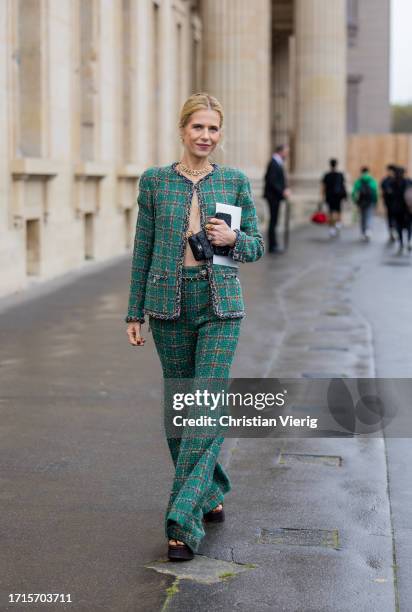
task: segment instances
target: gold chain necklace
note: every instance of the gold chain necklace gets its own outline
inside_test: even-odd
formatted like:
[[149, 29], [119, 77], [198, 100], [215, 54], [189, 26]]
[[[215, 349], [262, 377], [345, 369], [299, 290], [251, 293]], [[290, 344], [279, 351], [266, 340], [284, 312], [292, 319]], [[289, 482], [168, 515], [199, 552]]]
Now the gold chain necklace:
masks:
[[[211, 165], [209, 162], [204, 168], [197, 170], [192, 169], [186, 166], [183, 162], [179, 162], [179, 166], [181, 171], [195, 177], [201, 176], [205, 174], [210, 170]], [[186, 233], [186, 238], [188, 238], [195, 233], [193, 229], [189, 229]], [[200, 215], [200, 209], [199, 204], [196, 197], [197, 211]]]
[[180, 170], [192, 176], [202, 176], [202, 175], [207, 173], [210, 169], [210, 164], [201, 169], [196, 170], [188, 167], [184, 164], [181, 162], [179, 162]]

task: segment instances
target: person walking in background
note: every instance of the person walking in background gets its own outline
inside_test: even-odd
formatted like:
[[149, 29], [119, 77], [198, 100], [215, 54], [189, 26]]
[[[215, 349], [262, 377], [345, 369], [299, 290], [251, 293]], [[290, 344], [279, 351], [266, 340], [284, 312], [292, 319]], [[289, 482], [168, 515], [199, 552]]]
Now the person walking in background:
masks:
[[268, 231], [268, 253], [281, 253], [282, 251], [278, 244], [276, 230], [279, 212], [279, 208], [282, 201], [290, 196], [290, 191], [287, 185], [287, 179], [285, 169], [285, 163], [288, 156], [289, 150], [286, 145], [278, 145], [268, 165], [264, 179], [264, 191], [263, 196], [268, 202], [270, 217]]
[[409, 252], [412, 250], [411, 236], [412, 232], [412, 222], [411, 213], [407, 203], [407, 199], [410, 202], [411, 181], [405, 177], [405, 169], [401, 167], [397, 167], [395, 170], [395, 174], [392, 186], [393, 195], [392, 208], [399, 239], [399, 245], [398, 254], [402, 254], [404, 246], [403, 239], [404, 230], [406, 230], [407, 236], [407, 248]]
[[371, 227], [373, 215], [378, 199], [378, 185], [376, 180], [370, 173], [368, 167], [365, 166], [361, 168], [361, 173], [359, 177], [355, 182], [352, 193], [352, 198], [358, 207], [360, 214], [360, 228], [362, 237], [366, 242], [370, 240], [371, 234]]
[[346, 199], [347, 195], [345, 180], [343, 173], [337, 171], [338, 161], [335, 159], [331, 159], [329, 163], [330, 167], [330, 171], [324, 175], [321, 182], [322, 184], [322, 199], [327, 203], [329, 210], [329, 231], [331, 236], [336, 236], [341, 227], [341, 206], [342, 200]]
[[382, 195], [386, 210], [389, 235], [389, 242], [392, 243], [395, 241], [395, 234], [397, 227], [396, 219], [394, 213], [393, 190], [393, 185], [397, 167], [391, 164], [386, 167], [387, 174], [381, 182], [381, 187]]

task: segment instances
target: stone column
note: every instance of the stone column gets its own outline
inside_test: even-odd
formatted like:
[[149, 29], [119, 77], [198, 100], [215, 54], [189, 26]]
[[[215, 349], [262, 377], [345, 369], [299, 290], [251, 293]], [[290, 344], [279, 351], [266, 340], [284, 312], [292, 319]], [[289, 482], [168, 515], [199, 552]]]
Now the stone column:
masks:
[[222, 104], [225, 112], [224, 129], [224, 152], [214, 156], [217, 160], [240, 168], [252, 178], [261, 178], [270, 153], [270, 126], [269, 115], [270, 93], [271, 19], [271, 0], [256, 0], [255, 4], [247, 0], [206, 0], [201, 3], [203, 30], [203, 90], [217, 97]]
[[[164, 0], [159, 6], [159, 36], [158, 43], [159, 47], [158, 51], [159, 55], [159, 94], [158, 105], [159, 114], [157, 119], [156, 132], [156, 136], [158, 139], [158, 165], [165, 165], [170, 163], [175, 160], [176, 141], [178, 137], [177, 122], [174, 110], [175, 108], [175, 72], [178, 68], [175, 64], [175, 40], [176, 36], [174, 19], [173, 14], [174, 9], [171, 0]], [[162, 125], [161, 129], [158, 127]]]
[[295, 184], [301, 189], [313, 189], [315, 184], [318, 194], [320, 174], [325, 171], [329, 158], [338, 157], [341, 169], [345, 166], [346, 146], [346, 0], [295, 0], [296, 72], [296, 121], [294, 167]]

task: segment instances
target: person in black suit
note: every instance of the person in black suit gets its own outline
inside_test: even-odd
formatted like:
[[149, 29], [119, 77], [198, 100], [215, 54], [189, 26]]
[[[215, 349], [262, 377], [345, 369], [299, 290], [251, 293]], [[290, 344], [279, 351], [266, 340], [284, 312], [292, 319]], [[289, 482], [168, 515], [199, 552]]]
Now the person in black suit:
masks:
[[281, 201], [289, 197], [290, 193], [287, 184], [287, 179], [284, 166], [289, 152], [287, 145], [278, 145], [267, 167], [264, 182], [264, 192], [263, 197], [267, 200], [270, 213], [270, 218], [268, 232], [268, 253], [281, 253], [282, 249], [278, 245], [276, 233], [276, 229], [278, 218], [279, 209]]

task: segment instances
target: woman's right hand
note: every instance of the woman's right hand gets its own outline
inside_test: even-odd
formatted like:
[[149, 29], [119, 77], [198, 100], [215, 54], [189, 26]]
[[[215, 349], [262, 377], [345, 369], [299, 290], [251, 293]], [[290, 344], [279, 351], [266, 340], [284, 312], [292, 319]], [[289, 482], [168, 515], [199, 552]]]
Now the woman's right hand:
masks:
[[130, 344], [134, 346], [143, 346], [145, 343], [145, 339], [141, 335], [141, 322], [132, 322], [128, 324], [127, 329], [127, 333], [129, 340]]

